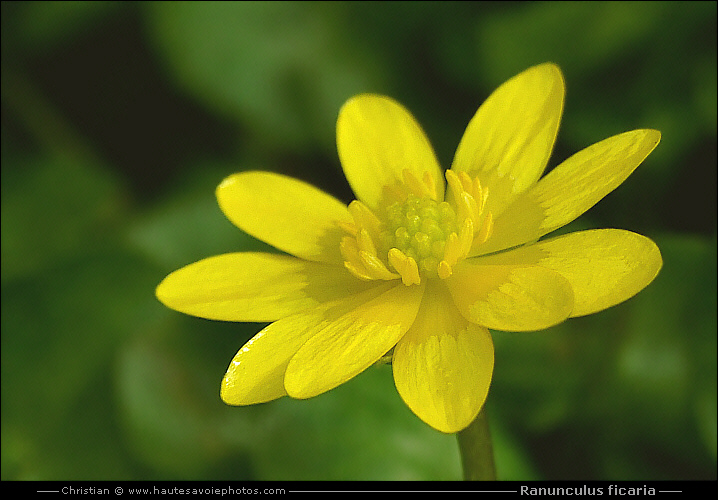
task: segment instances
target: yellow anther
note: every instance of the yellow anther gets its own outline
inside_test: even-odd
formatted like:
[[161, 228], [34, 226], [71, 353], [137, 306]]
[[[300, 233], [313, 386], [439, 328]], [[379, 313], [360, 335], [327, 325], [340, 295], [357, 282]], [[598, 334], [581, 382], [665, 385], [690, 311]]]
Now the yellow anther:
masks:
[[413, 174], [409, 169], [405, 169], [402, 171], [402, 175], [405, 186], [410, 190], [408, 191], [419, 197], [423, 197], [426, 189], [420, 181]]
[[392, 248], [388, 253], [388, 259], [390, 263], [397, 271], [401, 276], [403, 284], [407, 286], [414, 284], [420, 284], [421, 280], [417, 264], [413, 258], [407, 256], [400, 250], [396, 248]]
[[345, 268], [353, 275], [358, 278], [363, 280], [368, 281], [374, 280], [374, 278], [365, 270], [356, 266], [350, 261], [345, 261], [344, 264]]
[[452, 170], [447, 170], [445, 174], [446, 179], [449, 186], [449, 189], [453, 197], [454, 206], [458, 206], [460, 202], [460, 197], [463, 190], [460, 179], [456, 173]]
[[346, 236], [341, 239], [340, 244], [340, 251], [345, 261], [353, 261], [355, 262], [359, 260], [359, 248], [356, 239], [349, 236]]
[[479, 245], [484, 243], [488, 240], [491, 235], [493, 231], [493, 220], [492, 213], [488, 212], [481, 226], [480, 230], [474, 237], [474, 244]]
[[429, 171], [425, 171], [420, 181], [409, 169], [404, 169], [402, 172], [402, 177], [405, 185], [408, 189], [409, 193], [413, 194], [419, 198], [423, 198], [427, 197], [434, 200], [438, 199], [435, 183]]
[[458, 262], [461, 251], [461, 247], [458, 236], [455, 232], [450, 234], [446, 241], [444, 257], [443, 261], [447, 263], [450, 266], [454, 266]]
[[355, 238], [350, 237], [343, 237], [340, 243], [340, 251], [344, 259], [344, 265], [352, 274], [361, 279], [366, 280], [371, 280], [372, 278], [365, 268], [361, 261], [359, 254], [359, 249]]
[[457, 208], [457, 216], [459, 221], [470, 219], [478, 226], [478, 220], [479, 214], [477, 205], [475, 199], [467, 192], [465, 191], [460, 194], [460, 202]]
[[381, 222], [371, 210], [362, 203], [354, 199], [349, 205], [348, 210], [352, 216], [357, 227], [367, 229], [372, 237], [376, 237], [378, 235]]
[[379, 279], [388, 280], [400, 278], [398, 274], [393, 273], [387, 269], [383, 262], [375, 255], [361, 249], [356, 239], [348, 236], [343, 238], [340, 243], [340, 251], [344, 259], [344, 265], [352, 274], [361, 279], [366, 280], [372, 280]]
[[374, 256], [378, 255], [372, 238], [369, 233], [366, 229], [361, 229], [358, 233], [356, 237], [357, 243], [360, 250], [368, 253]]
[[477, 203], [480, 215], [483, 213], [486, 203], [488, 196], [488, 187], [482, 187], [479, 182], [478, 178], [474, 178], [474, 197]]
[[459, 258], [460, 260], [465, 258], [469, 255], [473, 241], [474, 236], [473, 223], [471, 218], [466, 218], [458, 236], [459, 246]]
[[336, 222], [340, 229], [341, 229], [345, 232], [353, 236], [356, 236], [358, 230], [356, 225], [354, 223], [345, 221], [336, 221]]
[[434, 178], [429, 171], [425, 171], [423, 177], [423, 181], [428, 190], [430, 194], [429, 194], [431, 198], [438, 201], [440, 199], [440, 195], [437, 191], [436, 184]]
[[471, 192], [472, 188], [472, 180], [470, 176], [465, 171], [461, 171], [460, 173], [459, 171], [459, 179], [461, 182], [462, 186], [465, 191]]
[[400, 276], [389, 271], [381, 260], [375, 256], [360, 250], [359, 254], [361, 261], [370, 276], [374, 279], [392, 280]]
[[452, 273], [452, 267], [444, 260], [442, 260], [439, 264], [437, 270], [438, 276], [442, 279], [447, 279]]

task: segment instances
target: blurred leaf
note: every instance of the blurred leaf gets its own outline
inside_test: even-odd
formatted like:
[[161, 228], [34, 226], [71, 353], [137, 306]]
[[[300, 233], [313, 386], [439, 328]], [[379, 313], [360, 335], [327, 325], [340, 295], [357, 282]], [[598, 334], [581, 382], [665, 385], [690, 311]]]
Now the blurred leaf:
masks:
[[[715, 460], [716, 394], [716, 243], [694, 238], [672, 237], [656, 239], [664, 257], [664, 267], [655, 282], [630, 301], [590, 317], [576, 318], [543, 332], [532, 334], [495, 333], [496, 366], [490, 398], [496, 405], [494, 414], [514, 432], [525, 433], [541, 445], [533, 450], [548, 476], [579, 479], [606, 478], [616, 479], [709, 478], [709, 469], [700, 468], [695, 447], [703, 447], [702, 454]], [[565, 457], [545, 462], [546, 455]]]
[[96, 166], [68, 160], [54, 159], [21, 160], [5, 157], [2, 172], [1, 232], [2, 238], [2, 281], [6, 282], [14, 278], [38, 272], [87, 247], [111, 239], [110, 227], [116, 224], [123, 212], [123, 193], [113, 175], [107, 171]]
[[[156, 337], [138, 338], [124, 347], [120, 356], [117, 374], [119, 404], [129, 445], [139, 460], [152, 470], [154, 477], [193, 479], [250, 479], [246, 457], [234, 444], [225, 442], [220, 434], [222, 427], [221, 417], [228, 411], [219, 398], [219, 383], [224, 366], [209, 363], [202, 349], [190, 350], [183, 338], [187, 333], [181, 329], [175, 329], [169, 338]], [[240, 420], [235, 423], [244, 426], [245, 432], [250, 430], [246, 421]], [[170, 321], [168, 325], [177, 325], [178, 321]], [[194, 344], [200, 344], [199, 336]]]
[[[708, 43], [696, 46], [696, 37], [714, 28], [716, 5], [706, 2], [667, 3], [663, 2], [605, 2], [601, 3], [581, 2], [527, 2], [507, 6], [488, 15], [477, 17], [476, 36], [480, 53], [481, 70], [475, 73], [485, 84], [493, 85], [501, 82], [505, 78], [540, 62], [553, 61], [559, 64], [569, 73], [579, 77], [597, 77], [602, 68], [611, 67], [619, 60], [638, 68], [656, 62], [652, 59], [655, 52], [662, 52], [669, 60], [653, 67], [662, 72], [667, 79], [659, 83], [663, 86], [670, 85], [672, 80], [686, 75], [667, 74], [667, 64], [673, 64], [673, 58], [682, 57], [683, 66], [687, 63], [686, 55], [692, 59], [716, 48]], [[612, 81], [611, 75], [605, 75], [606, 81]]]
[[138, 217], [128, 229], [127, 236], [129, 243], [169, 272], [195, 261], [218, 254], [241, 251], [276, 251], [267, 245], [251, 237], [232, 224], [220, 210], [214, 193], [217, 186], [228, 173], [233, 172], [232, 168], [206, 165], [198, 165], [187, 178], [172, 190], [171, 194], [152, 210]]
[[[114, 351], [124, 340], [148, 327], [163, 310], [149, 300], [158, 273], [143, 261], [123, 253], [97, 253], [88, 251], [53, 269], [46, 269], [38, 276], [2, 284], [2, 425], [16, 436], [7, 445], [26, 447], [30, 452], [17, 454], [18, 459], [26, 458], [30, 462], [17, 464], [18, 470], [30, 477], [51, 478], [100, 478], [103, 472], [87, 469], [69, 469], [62, 453], [38, 462], [35, 455], [46, 449], [60, 449], [65, 436], [83, 434], [86, 423], [84, 417], [78, 417], [80, 397], [91, 397], [92, 403], [86, 403], [89, 412], [102, 412], [112, 388], [107, 386], [107, 375], [111, 369]], [[89, 455], [98, 454], [101, 441], [87, 443]], [[47, 468], [43, 474], [38, 467]], [[3, 456], [6, 443], [3, 438]]]
[[601, 3], [579, 2], [539, 2], [515, 4], [493, 15], [480, 17], [477, 32], [483, 78], [494, 82], [541, 62], [554, 61], [572, 71], [585, 73], [638, 49], [646, 38], [659, 28], [663, 15], [671, 6], [654, 2], [611, 2]]
[[394, 388], [390, 368], [386, 366], [372, 367], [354, 379], [321, 396], [303, 401], [284, 398], [264, 406], [260, 424], [255, 431], [254, 453], [258, 479], [270, 480], [460, 480], [460, 466], [456, 436], [439, 433], [422, 422], [406, 407]]
[[161, 2], [152, 4], [149, 14], [150, 28], [160, 54], [183, 86], [221, 115], [232, 117], [247, 125], [249, 130], [258, 133], [254, 140], [267, 140], [283, 149], [302, 149], [311, 143], [321, 144], [327, 151], [334, 151], [334, 123], [341, 104], [352, 95], [369, 89], [378, 78], [369, 61], [342, 37], [342, 24], [348, 22], [343, 4], [290, 3], [284, 2], [190, 2], [170, 3]]
[[600, 350], [594, 350], [588, 357], [583, 356], [596, 341], [585, 334], [581, 339], [574, 339], [576, 332], [568, 322], [541, 332], [525, 333], [492, 332], [496, 349], [496, 362], [490, 397], [496, 401], [498, 415], [515, 429], [527, 430], [533, 433], [548, 433], [563, 425], [575, 416], [577, 410], [574, 406], [586, 380], [587, 375], [600, 359]]
[[[388, 367], [373, 367], [355, 379], [319, 397], [304, 401], [283, 398], [274, 402], [246, 407], [230, 407], [221, 402], [218, 394], [221, 375], [241, 340], [219, 362], [217, 353], [212, 355], [213, 362], [208, 365], [206, 339], [219, 340], [211, 331], [216, 322], [187, 322], [212, 328], [203, 332], [184, 330], [173, 321], [166, 339], [139, 339], [124, 350], [118, 373], [122, 413], [131, 446], [142, 462], [162, 477], [280, 480], [390, 480], [460, 479], [458, 448], [454, 436], [438, 433], [421, 422], [404, 405], [394, 388]], [[225, 323], [226, 329], [251, 330], [253, 325]]]
[[695, 398], [694, 407], [698, 430], [700, 433], [701, 440], [712, 457], [715, 464], [717, 457], [717, 439], [718, 441], [717, 431], [718, 411], [715, 390], [711, 391], [709, 390], [704, 390]]
[[[132, 479], [137, 471], [133, 469], [125, 452], [124, 443], [115, 426], [115, 409], [108, 397], [109, 373], [104, 373], [94, 379], [74, 403], [63, 419], [49, 411], [35, 415], [26, 422], [8, 422], [3, 415], [2, 436], [2, 480], [123, 480]], [[42, 417], [58, 426], [52, 433], [32, 426]], [[3, 404], [3, 411], [10, 405]]]
[[[682, 466], [695, 469], [696, 446], [703, 447], [702, 453], [715, 459], [715, 432], [706, 432], [709, 418], [714, 429], [718, 424], [715, 419], [717, 378], [716, 359], [716, 243], [694, 238], [672, 237], [659, 239], [658, 243], [664, 256], [664, 267], [654, 284], [634, 299], [633, 313], [619, 348], [614, 381], [610, 390], [622, 407], [616, 408], [614, 417], [626, 430], [614, 427], [614, 432], [627, 438], [623, 445], [631, 448], [638, 442], [648, 442], [686, 457]], [[657, 467], [676, 468], [675, 464], [657, 463]], [[672, 478], [687, 477], [675, 472]]]
[[98, 2], [66, 1], [39, 1], [37, 2], [16, 2], [17, 11], [15, 21], [11, 26], [17, 31], [12, 34], [22, 44], [23, 50], [42, 51], [48, 49], [56, 50], [65, 43], [74, 39], [98, 25], [98, 21], [117, 12], [124, 2]]
[[706, 130], [713, 135], [716, 135], [718, 108], [718, 73], [716, 70], [716, 60], [715, 53], [711, 54], [702, 54], [692, 70], [693, 88], [691, 94], [694, 100], [693, 104], [693, 108], [698, 116], [703, 121], [701, 129]]
[[[533, 464], [525, 445], [514, 435], [512, 435], [501, 419], [490, 417], [490, 429], [495, 460], [495, 464], [498, 481], [530, 481], [544, 479]], [[491, 403], [488, 403], [489, 414], [491, 415]]]
[[[491, 89], [509, 77], [532, 65], [547, 61], [558, 62], [567, 76], [568, 104], [560, 138], [575, 147], [584, 147], [600, 139], [634, 128], [655, 128], [663, 131], [665, 144], [661, 147], [662, 182], [671, 182], [669, 172], [679, 157], [695, 144], [696, 137], [715, 130], [715, 113], [701, 104], [715, 102], [715, 2], [667, 2], [541, 2], [516, 4], [478, 19], [476, 34], [480, 60], [474, 78], [482, 88]], [[708, 118], [698, 121], [691, 117], [696, 114]]]

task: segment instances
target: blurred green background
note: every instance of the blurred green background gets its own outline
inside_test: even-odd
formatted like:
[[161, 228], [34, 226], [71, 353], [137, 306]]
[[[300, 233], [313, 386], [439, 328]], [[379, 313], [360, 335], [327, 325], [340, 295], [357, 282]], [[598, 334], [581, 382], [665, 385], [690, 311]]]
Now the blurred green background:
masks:
[[307, 401], [282, 400], [247, 408], [226, 407], [219, 398], [219, 382], [232, 356], [262, 325], [212, 322], [169, 311], [154, 299], [154, 287], [173, 269], [214, 254], [264, 247], [231, 225], [217, 208], [213, 189], [227, 174], [246, 169], [272, 170], [304, 179], [348, 202], [353, 199], [336, 156], [334, 126], [341, 103], [358, 92], [382, 92], [404, 103], [423, 125], [445, 167], [478, 105], [503, 81], [534, 64], [552, 60], [562, 67], [568, 84], [564, 116], [550, 167], [596, 141], [635, 128], [657, 128], [664, 134], [660, 146], [625, 183], [569, 228], [614, 227], [630, 229], [655, 239], [664, 254], [664, 268], [654, 283], [630, 302], [538, 333], [495, 333], [496, 367], [488, 404], [499, 476], [503, 479], [716, 479], [716, 2], [485, 3], [287, 3], [2, 2], [2, 479], [461, 479], [456, 437], [433, 431], [407, 410], [394, 390], [390, 367], [375, 367], [329, 393]]

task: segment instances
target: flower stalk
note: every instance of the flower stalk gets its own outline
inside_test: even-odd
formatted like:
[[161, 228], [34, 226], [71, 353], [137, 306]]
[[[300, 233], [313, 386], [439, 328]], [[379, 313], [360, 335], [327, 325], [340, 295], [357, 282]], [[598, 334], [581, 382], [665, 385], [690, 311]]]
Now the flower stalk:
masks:
[[496, 481], [496, 474], [493, 451], [486, 408], [485, 404], [475, 419], [468, 427], [457, 433], [457, 437], [462, 463], [463, 477], [464, 481]]

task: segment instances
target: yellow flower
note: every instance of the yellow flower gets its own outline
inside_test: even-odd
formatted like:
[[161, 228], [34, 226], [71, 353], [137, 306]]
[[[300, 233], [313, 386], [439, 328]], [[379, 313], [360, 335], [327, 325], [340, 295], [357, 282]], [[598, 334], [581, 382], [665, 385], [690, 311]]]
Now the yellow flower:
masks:
[[171, 273], [156, 289], [157, 298], [170, 308], [195, 316], [226, 321], [272, 322], [244, 345], [231, 362], [221, 385], [221, 398], [230, 405], [250, 405], [283, 397], [310, 398], [342, 384], [390, 353], [396, 389], [414, 413], [437, 430], [451, 434], [464, 428], [477, 416], [488, 394], [495, 357], [489, 329], [516, 331], [542, 330], [572, 317], [594, 313], [632, 297], [652, 281], [663, 263], [657, 246], [646, 237], [620, 229], [582, 231], [544, 240], [538, 239], [575, 219], [624, 181], [657, 145], [661, 134], [654, 130], [634, 130], [609, 138], [578, 152], [541, 179], [554, 143], [563, 108], [564, 82], [559, 67], [550, 63], [529, 68], [500, 86], [477, 111], [461, 140], [451, 167], [444, 176], [425, 134], [409, 112], [390, 98], [370, 94], [353, 97], [341, 109], [336, 127], [340, 162], [357, 199], [348, 205], [307, 184], [272, 172], [242, 172], [226, 178], [217, 189], [218, 202], [225, 215], [241, 229], [289, 255], [251, 252], [212, 256]]

